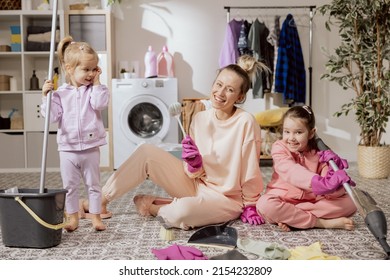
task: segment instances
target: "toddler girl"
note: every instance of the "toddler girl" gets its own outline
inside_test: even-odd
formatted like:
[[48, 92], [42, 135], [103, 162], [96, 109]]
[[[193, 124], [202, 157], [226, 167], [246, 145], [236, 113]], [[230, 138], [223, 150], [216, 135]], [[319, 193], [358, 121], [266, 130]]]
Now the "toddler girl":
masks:
[[[92, 217], [92, 223], [95, 230], [99, 231], [107, 229], [101, 219], [101, 194], [99, 165], [100, 161], [100, 153], [99, 146], [106, 144], [106, 132], [104, 127], [101, 112], [109, 105], [109, 90], [105, 85], [101, 85], [99, 78], [101, 70], [98, 64], [98, 54], [86, 42], [73, 42], [72, 37], [68, 36], [59, 43], [57, 51], [60, 64], [66, 76], [66, 82], [52, 93], [50, 115], [50, 123], [58, 122], [57, 140], [60, 159], [60, 169], [64, 188], [68, 191], [66, 195], [66, 209], [69, 224], [64, 228], [69, 231], [77, 229], [79, 222], [79, 186], [81, 177], [88, 191], [89, 205], [89, 210]], [[41, 91], [43, 95], [41, 109], [42, 116], [46, 117], [46, 109], [47, 95], [53, 88], [53, 81], [46, 80]]]

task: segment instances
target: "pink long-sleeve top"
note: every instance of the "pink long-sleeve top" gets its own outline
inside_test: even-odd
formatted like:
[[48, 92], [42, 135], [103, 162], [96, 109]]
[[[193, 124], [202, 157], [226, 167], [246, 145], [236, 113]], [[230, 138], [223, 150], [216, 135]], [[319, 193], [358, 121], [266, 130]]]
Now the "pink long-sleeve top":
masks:
[[194, 174], [188, 172], [188, 176], [195, 177], [198, 184], [202, 184], [235, 200], [241, 203], [245, 206], [255, 204], [263, 190], [263, 181], [259, 166], [260, 153], [261, 149], [261, 137], [260, 128], [253, 116], [244, 110], [238, 108], [233, 116], [226, 120], [218, 120], [215, 115], [215, 109], [211, 109], [197, 113], [194, 118], [191, 124], [190, 133], [196, 144], [202, 157], [203, 163], [203, 168]]
[[328, 169], [327, 164], [319, 162], [319, 157], [316, 150], [312, 150], [299, 153], [294, 153], [290, 152], [286, 145], [282, 140], [278, 140], [273, 144], [271, 152], [273, 160], [273, 167], [274, 171], [271, 180], [267, 186], [267, 192], [272, 191], [280, 190], [280, 194], [295, 199], [302, 199], [306, 194], [311, 193], [312, 195], [311, 184], [311, 179], [315, 174], [325, 175]]
[[[106, 133], [103, 122], [101, 112], [109, 105], [109, 90], [105, 85], [87, 86], [81, 86], [77, 88], [68, 84], [64, 84], [56, 90], [52, 92], [50, 111], [50, 123], [58, 122], [57, 142], [59, 151], [79, 151], [88, 149], [106, 144]], [[42, 116], [46, 117], [47, 96], [42, 97], [41, 112]]]

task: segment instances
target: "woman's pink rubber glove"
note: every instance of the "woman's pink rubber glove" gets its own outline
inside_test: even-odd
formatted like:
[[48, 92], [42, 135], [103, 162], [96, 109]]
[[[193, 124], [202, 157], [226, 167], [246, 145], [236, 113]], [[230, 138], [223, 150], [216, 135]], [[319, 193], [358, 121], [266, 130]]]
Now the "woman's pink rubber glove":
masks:
[[318, 175], [313, 176], [311, 183], [313, 193], [317, 195], [323, 195], [331, 193], [338, 189], [343, 183], [348, 183], [352, 186], [356, 185], [354, 181], [351, 180], [351, 179], [344, 170], [342, 170], [334, 171], [329, 169], [329, 170], [325, 177]]
[[251, 224], [252, 225], [260, 225], [265, 223], [265, 222], [264, 218], [260, 215], [258, 213], [255, 206], [246, 206], [243, 211], [240, 217], [242, 221], [242, 222]]
[[182, 141], [182, 159], [187, 163], [189, 172], [194, 173], [199, 170], [202, 166], [202, 158], [196, 145], [191, 137], [187, 135]]
[[[324, 151], [320, 151], [318, 152], [319, 158], [319, 162], [323, 163], [327, 163], [331, 160], [333, 160], [340, 170], [341, 169], [347, 169], [349, 166], [347, 160], [341, 158], [335, 153], [331, 150], [326, 150]], [[330, 164], [329, 167], [329, 168], [333, 169]]]

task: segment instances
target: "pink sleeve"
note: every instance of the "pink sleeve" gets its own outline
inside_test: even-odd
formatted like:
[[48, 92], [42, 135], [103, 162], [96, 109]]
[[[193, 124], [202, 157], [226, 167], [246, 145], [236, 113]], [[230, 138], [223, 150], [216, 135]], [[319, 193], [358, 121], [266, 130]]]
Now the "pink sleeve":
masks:
[[[52, 94], [51, 98], [50, 111], [50, 123], [60, 122], [59, 121], [62, 116], [62, 109], [61, 102], [57, 93], [53, 91]], [[40, 109], [41, 115], [45, 118], [46, 118], [47, 110], [47, 101], [48, 97], [43, 95], [42, 99], [42, 103], [40, 107], [41, 111]]]
[[290, 184], [299, 188], [306, 190], [310, 189], [311, 181], [312, 177], [317, 174], [307, 168], [296, 162], [292, 155], [284, 145], [282, 145], [281, 141], [276, 141], [272, 147], [272, 151], [271, 152], [274, 163], [274, 169], [281, 179]]
[[107, 86], [103, 85], [97, 85], [92, 87], [91, 99], [90, 101], [91, 107], [95, 110], [99, 111], [103, 110], [108, 107], [110, 95]]
[[261, 141], [255, 139], [243, 145], [243, 153], [241, 169], [242, 198], [243, 200], [244, 206], [248, 206], [255, 205], [257, 201], [260, 197], [260, 195], [264, 188], [263, 183], [262, 177], [259, 166], [260, 153]]

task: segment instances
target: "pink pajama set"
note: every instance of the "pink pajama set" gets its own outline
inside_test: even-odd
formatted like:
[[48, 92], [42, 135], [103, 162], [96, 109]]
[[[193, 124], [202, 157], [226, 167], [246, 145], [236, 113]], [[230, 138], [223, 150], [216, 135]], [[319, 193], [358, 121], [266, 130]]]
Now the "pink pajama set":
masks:
[[103, 194], [110, 201], [119, 197], [132, 190], [148, 178], [167, 192], [174, 199], [171, 203], [161, 207], [158, 214], [170, 226], [187, 230], [191, 228], [212, 224], [225, 222], [239, 217], [244, 206], [255, 205], [263, 189], [263, 184], [259, 166], [261, 136], [259, 127], [252, 115], [238, 108], [232, 117], [224, 121], [216, 119], [214, 108], [196, 114], [191, 124], [190, 134], [197, 146], [202, 157], [203, 165], [201, 169], [193, 174], [188, 172], [186, 163], [167, 152], [151, 144], [142, 144], [133, 153], [108, 180], [103, 189]]
[[[101, 111], [107, 107], [109, 103], [109, 89], [104, 85], [97, 85], [81, 86], [77, 88], [68, 84], [64, 84], [52, 93], [50, 109], [50, 123], [58, 122], [57, 140], [60, 159], [60, 167], [63, 184], [64, 189], [68, 190], [66, 197], [65, 206], [67, 214], [73, 214], [79, 212], [79, 197], [80, 179], [82, 178], [88, 193], [89, 205], [89, 212], [95, 214], [101, 214], [100, 159], [100, 151], [99, 146], [106, 145], [106, 133], [101, 115]], [[42, 97], [41, 112], [44, 117], [46, 116], [46, 108], [47, 96]]]
[[273, 144], [271, 153], [274, 162], [273, 164], [274, 172], [265, 192], [258, 201], [256, 206], [259, 213], [270, 223], [283, 223], [289, 226], [302, 229], [313, 228], [318, 218], [330, 219], [350, 216], [356, 212], [356, 207], [351, 199], [342, 186], [333, 193], [326, 195], [315, 195], [311, 189], [311, 180], [314, 175], [318, 174], [322, 175], [326, 174], [328, 168], [325, 163], [319, 163], [319, 157], [315, 150], [301, 153], [291, 153], [285, 144], [282, 140], [278, 140]]

